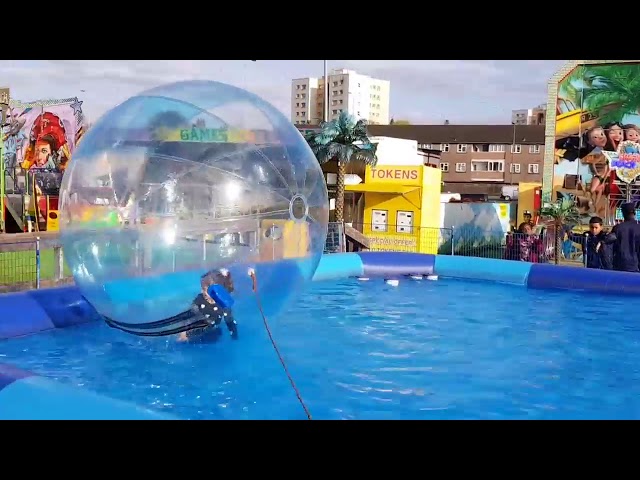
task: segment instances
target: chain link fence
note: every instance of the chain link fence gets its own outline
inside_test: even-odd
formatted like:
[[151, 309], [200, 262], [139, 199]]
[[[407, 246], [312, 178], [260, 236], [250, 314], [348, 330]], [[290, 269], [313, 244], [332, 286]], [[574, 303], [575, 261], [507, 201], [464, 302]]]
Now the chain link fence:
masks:
[[[313, 246], [312, 242], [324, 240], [305, 225], [282, 223], [278, 224], [265, 223], [246, 232], [214, 235], [202, 234], [192, 237], [179, 237], [160, 248], [155, 237], [149, 236], [146, 242], [132, 242], [132, 248], [122, 245], [103, 254], [104, 266], [110, 265], [120, 270], [127, 265], [135, 275], [176, 271], [234, 258], [266, 262], [284, 258], [293, 258], [306, 255], [310, 248], [321, 248], [328, 254], [354, 250], [349, 242], [357, 244], [355, 250], [425, 253], [526, 261], [541, 263], [554, 261], [554, 232], [542, 230], [529, 235], [499, 231], [487, 231], [477, 228], [435, 228], [394, 225], [379, 226], [330, 223], [324, 245]], [[55, 239], [46, 242], [42, 250], [40, 240], [15, 242], [6, 237], [0, 240], [0, 292], [23, 290], [71, 282], [73, 278], [64, 263], [62, 248]], [[579, 245], [564, 243], [560, 249], [561, 258], [573, 260], [579, 265], [582, 257]]]
[[[381, 251], [422, 253], [530, 261], [534, 263], [546, 263], [553, 259], [554, 247], [554, 237], [543, 230], [530, 235], [515, 233], [506, 233], [501, 230], [484, 230], [476, 227], [450, 228], [416, 227], [401, 225], [379, 225], [349, 224], [356, 230], [363, 233], [368, 241], [367, 251]], [[349, 238], [342, 235], [333, 235], [329, 233], [325, 252], [330, 253], [347, 250], [347, 244], [336, 245], [336, 240], [342, 239], [348, 244]], [[338, 224], [330, 224], [329, 232], [338, 231]]]
[[5, 292], [26, 290], [36, 288], [40, 288], [41, 274], [41, 263], [40, 240], [33, 241], [11, 242], [3, 241], [0, 245], [0, 293]]

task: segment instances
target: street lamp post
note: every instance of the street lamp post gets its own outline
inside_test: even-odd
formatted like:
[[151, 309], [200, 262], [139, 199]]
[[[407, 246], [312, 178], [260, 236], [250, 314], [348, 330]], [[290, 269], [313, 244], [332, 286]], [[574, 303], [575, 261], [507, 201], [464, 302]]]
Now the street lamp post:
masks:
[[6, 111], [9, 106], [8, 101], [10, 100], [2, 98], [0, 102], [0, 233], [5, 233], [5, 174], [5, 163], [4, 140], [4, 136], [6, 117]]
[[324, 122], [328, 122], [329, 93], [327, 67], [327, 60], [324, 60], [324, 96], [323, 101], [324, 107], [323, 118]]
[[514, 153], [516, 142], [516, 121], [512, 122], [513, 126], [513, 135], [511, 149], [511, 155], [510, 176], [510, 185], [513, 185], [513, 174], [515, 169], [514, 162]]

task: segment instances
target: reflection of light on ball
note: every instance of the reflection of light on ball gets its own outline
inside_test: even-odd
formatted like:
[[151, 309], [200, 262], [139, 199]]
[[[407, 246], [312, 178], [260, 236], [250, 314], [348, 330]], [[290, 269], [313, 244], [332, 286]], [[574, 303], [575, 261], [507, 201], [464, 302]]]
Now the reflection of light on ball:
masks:
[[229, 201], [235, 201], [239, 199], [241, 192], [241, 187], [238, 183], [233, 181], [229, 181], [224, 185], [226, 196]]
[[162, 86], [133, 97], [105, 114], [84, 136], [65, 175], [61, 191], [61, 235], [67, 261], [79, 288], [98, 311], [129, 332], [166, 334], [189, 325], [189, 317], [167, 326], [166, 319], [189, 311], [196, 296], [201, 293], [200, 277], [212, 269], [228, 269], [234, 282], [234, 311], [238, 317], [256, 307], [248, 268], [254, 268], [262, 301], [269, 314], [276, 312], [312, 277], [323, 250], [327, 231], [328, 207], [326, 186], [320, 166], [302, 136], [286, 117], [259, 97], [240, 89], [219, 83], [195, 81]]

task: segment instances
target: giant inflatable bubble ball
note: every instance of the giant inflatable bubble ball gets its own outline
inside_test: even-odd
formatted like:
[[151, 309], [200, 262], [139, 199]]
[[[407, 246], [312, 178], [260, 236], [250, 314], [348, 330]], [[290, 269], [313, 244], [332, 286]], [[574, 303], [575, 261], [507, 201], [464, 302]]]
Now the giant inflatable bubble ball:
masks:
[[266, 314], [275, 315], [311, 280], [324, 249], [329, 211], [326, 185], [321, 168], [302, 135], [280, 111], [257, 96], [239, 88], [216, 82], [195, 81], [175, 83], [145, 91], [109, 111], [86, 133], [66, 171], [61, 188], [61, 235], [66, 261], [81, 292], [111, 326], [139, 335], [169, 335], [190, 328], [200, 315], [195, 301], [206, 287], [202, 278], [226, 268], [231, 276], [234, 315], [240, 321], [243, 312], [256, 312], [256, 290]]

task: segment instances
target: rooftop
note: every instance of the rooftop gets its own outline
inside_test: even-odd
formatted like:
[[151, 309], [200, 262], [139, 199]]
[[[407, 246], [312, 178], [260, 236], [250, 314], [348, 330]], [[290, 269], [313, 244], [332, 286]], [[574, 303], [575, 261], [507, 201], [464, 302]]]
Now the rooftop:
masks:
[[[463, 143], [518, 144], [526, 145], [531, 144], [545, 144], [545, 125], [507, 125], [368, 125], [367, 129], [370, 136], [382, 136], [415, 140], [421, 144], [459, 144]], [[318, 126], [306, 125], [296, 125], [301, 130], [311, 130], [319, 128]]]

